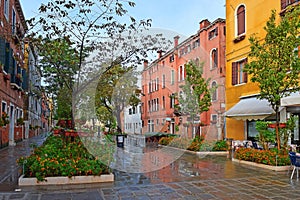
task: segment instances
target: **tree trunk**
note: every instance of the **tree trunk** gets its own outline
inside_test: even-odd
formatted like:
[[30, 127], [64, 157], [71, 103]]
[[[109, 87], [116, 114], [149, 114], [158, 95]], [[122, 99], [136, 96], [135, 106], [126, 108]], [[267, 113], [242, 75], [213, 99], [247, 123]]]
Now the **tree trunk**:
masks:
[[280, 142], [279, 127], [279, 109], [276, 105], [275, 113], [276, 111], [276, 123], [275, 127], [277, 142], [277, 146], [278, 150], [280, 150], [280, 146], [281, 146]]
[[116, 111], [117, 125], [117, 131], [118, 133], [122, 133], [122, 127], [121, 129], [122, 125], [121, 118], [121, 113], [118, 109], [118, 111]]

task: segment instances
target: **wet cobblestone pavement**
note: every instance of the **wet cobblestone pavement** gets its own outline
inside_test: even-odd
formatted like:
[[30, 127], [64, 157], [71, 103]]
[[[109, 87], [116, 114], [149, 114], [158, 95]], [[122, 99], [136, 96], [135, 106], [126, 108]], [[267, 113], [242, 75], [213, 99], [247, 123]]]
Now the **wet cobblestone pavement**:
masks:
[[27, 187], [19, 188], [17, 184], [18, 170], [15, 160], [19, 157], [30, 153], [30, 144], [34, 141], [39, 144], [43, 141], [44, 137], [40, 135], [38, 138], [32, 139], [19, 143], [14, 147], [5, 148], [0, 150], [0, 200], [9, 199], [15, 199], [60, 200], [69, 199], [80, 200], [99, 199], [108, 200], [112, 199], [125, 200], [142, 199], [140, 200], [171, 199], [225, 199], [300, 199], [300, 182], [295, 175], [293, 180], [290, 180], [290, 175], [286, 172], [276, 172], [231, 162], [226, 156], [210, 156], [200, 157], [194, 154], [184, 153], [178, 160], [163, 168], [152, 172], [138, 173], [129, 173], [115, 170], [115, 183], [87, 184], [68, 186]]

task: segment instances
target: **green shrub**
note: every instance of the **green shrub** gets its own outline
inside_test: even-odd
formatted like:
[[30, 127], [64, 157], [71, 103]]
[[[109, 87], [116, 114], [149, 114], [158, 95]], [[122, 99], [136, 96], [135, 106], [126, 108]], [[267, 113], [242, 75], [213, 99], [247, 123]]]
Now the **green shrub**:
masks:
[[226, 141], [224, 140], [219, 140], [221, 141], [217, 141], [214, 145], [212, 149], [214, 151], [227, 151], [229, 147]]
[[160, 138], [160, 139], [158, 143], [161, 145], [169, 145], [169, 143], [175, 138], [173, 137], [164, 137]]

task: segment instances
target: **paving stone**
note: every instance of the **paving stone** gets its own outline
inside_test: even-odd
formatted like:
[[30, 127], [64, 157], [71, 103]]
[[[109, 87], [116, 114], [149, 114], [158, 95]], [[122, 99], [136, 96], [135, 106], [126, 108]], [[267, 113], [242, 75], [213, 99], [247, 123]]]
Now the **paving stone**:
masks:
[[72, 193], [72, 200], [92, 200], [90, 199], [97, 200], [103, 200], [103, 199], [100, 193], [96, 191], [89, 191], [91, 192], [86, 193], [88, 192]]
[[70, 200], [72, 199], [72, 195], [69, 193], [55, 193], [53, 194], [44, 194], [41, 196], [41, 200], [50, 200], [48, 199], [55, 200]]

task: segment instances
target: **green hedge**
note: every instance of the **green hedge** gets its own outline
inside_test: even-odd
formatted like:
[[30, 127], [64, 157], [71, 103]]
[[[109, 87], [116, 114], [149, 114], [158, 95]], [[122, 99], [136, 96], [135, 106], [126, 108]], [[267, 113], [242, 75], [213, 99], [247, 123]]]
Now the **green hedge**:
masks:
[[209, 142], [204, 140], [204, 137], [197, 137], [193, 139], [181, 138], [168, 137], [164, 137], [159, 140], [159, 144], [163, 145], [167, 145], [178, 148], [185, 149], [192, 151], [198, 152], [199, 151], [226, 151], [228, 150], [228, 146], [226, 142], [227, 141], [222, 140], [218, 141], [213, 141]]

